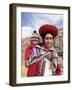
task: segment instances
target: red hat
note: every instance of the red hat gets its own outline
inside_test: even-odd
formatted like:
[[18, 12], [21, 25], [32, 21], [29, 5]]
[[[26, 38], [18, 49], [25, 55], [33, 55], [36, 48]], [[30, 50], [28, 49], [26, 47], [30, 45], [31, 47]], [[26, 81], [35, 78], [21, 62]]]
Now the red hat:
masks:
[[46, 25], [42, 25], [39, 29], [39, 33], [42, 38], [45, 34], [50, 33], [54, 36], [52, 37], [56, 37], [58, 33], [58, 31], [57, 27], [53, 25], [45, 24]]

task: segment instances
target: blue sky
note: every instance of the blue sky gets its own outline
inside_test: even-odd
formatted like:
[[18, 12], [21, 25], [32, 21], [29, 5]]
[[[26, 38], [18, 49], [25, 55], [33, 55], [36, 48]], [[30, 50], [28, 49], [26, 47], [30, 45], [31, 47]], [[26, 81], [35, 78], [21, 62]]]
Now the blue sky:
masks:
[[[31, 33], [35, 30], [39, 31], [38, 30], [38, 29], [41, 25], [45, 24], [49, 23], [47, 24], [52, 24], [56, 26], [57, 26], [58, 30], [59, 29], [63, 28], [63, 15], [61, 14], [57, 14], [43, 13], [39, 13], [25, 12], [21, 12], [21, 22], [22, 32], [27, 33], [26, 35], [30, 33], [31, 31]], [[27, 29], [28, 29], [28, 30], [27, 31]], [[30, 32], [29, 33], [29, 31], [30, 31]]]

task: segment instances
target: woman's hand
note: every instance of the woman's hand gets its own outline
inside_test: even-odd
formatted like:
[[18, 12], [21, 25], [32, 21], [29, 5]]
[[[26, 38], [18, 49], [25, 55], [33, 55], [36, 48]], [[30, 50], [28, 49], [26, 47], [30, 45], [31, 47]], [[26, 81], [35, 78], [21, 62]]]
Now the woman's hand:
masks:
[[45, 57], [49, 60], [51, 60], [52, 56], [51, 52], [46, 52]]
[[51, 52], [46, 52], [46, 56], [51, 57], [52, 56]]

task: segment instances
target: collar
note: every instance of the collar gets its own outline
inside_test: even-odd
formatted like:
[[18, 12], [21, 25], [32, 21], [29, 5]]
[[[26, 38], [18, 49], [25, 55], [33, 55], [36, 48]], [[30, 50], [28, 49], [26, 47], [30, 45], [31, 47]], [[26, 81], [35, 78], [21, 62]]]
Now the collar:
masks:
[[54, 48], [55, 47], [53, 47], [46, 49], [44, 46], [43, 44], [43, 46], [35, 45], [35, 47], [40, 49], [45, 50], [56, 51]]

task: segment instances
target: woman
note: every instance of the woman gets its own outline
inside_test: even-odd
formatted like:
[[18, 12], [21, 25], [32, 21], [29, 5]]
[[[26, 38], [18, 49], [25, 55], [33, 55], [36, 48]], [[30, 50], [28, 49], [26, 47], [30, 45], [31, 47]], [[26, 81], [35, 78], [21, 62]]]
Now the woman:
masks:
[[[28, 63], [30, 63], [28, 71], [28, 76], [43, 76], [56, 75], [60, 75], [61, 73], [61, 68], [58, 62], [58, 59], [59, 57], [53, 46], [54, 39], [57, 35], [58, 34], [58, 30], [55, 26], [46, 24], [44, 25], [42, 25], [39, 29], [39, 33], [42, 38], [43, 42], [43, 44], [41, 46], [37, 45], [33, 48], [32, 49], [32, 53], [30, 58], [30, 62]], [[34, 68], [32, 68], [33, 65]], [[35, 63], [35, 67], [34, 65]]]

